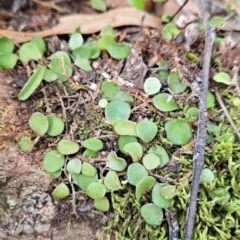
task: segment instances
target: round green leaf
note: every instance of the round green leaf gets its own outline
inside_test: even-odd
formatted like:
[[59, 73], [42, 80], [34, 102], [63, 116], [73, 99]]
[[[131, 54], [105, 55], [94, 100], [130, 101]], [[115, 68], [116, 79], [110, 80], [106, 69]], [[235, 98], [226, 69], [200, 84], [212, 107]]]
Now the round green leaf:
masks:
[[22, 62], [28, 62], [30, 60], [37, 60], [41, 58], [42, 57], [42, 53], [41, 52], [35, 44], [31, 42], [27, 42], [27, 43], [22, 44], [19, 50], [19, 57]]
[[56, 179], [54, 178], [59, 178], [60, 177], [62, 173], [62, 169], [58, 170], [60, 171], [53, 172], [49, 172], [47, 173], [51, 176], [49, 177]]
[[173, 198], [175, 195], [176, 197], [176, 186], [172, 185], [167, 185], [160, 188], [160, 193], [163, 198], [167, 200], [169, 200]]
[[140, 210], [141, 215], [146, 222], [151, 225], [156, 226], [160, 224], [163, 219], [163, 212], [161, 208], [156, 205], [152, 203], [148, 203], [148, 204], [143, 205]]
[[91, 7], [96, 10], [104, 12], [108, 9], [107, 8], [106, 3], [102, 0], [90, 0]]
[[156, 136], [157, 132], [158, 129], [156, 124], [146, 119], [138, 123], [136, 128], [137, 136], [143, 141], [147, 143], [151, 142], [154, 138]]
[[45, 80], [47, 82], [52, 82], [57, 80], [58, 79], [58, 75], [54, 72], [51, 70], [47, 68], [46, 68], [43, 76], [43, 80]]
[[121, 88], [117, 85], [107, 81], [104, 81], [101, 85], [101, 87], [102, 97], [107, 99], [108, 100], [113, 100], [114, 98], [114, 97], [120, 89]]
[[94, 182], [90, 184], [87, 189], [86, 194], [90, 197], [94, 199], [99, 199], [103, 198], [106, 192], [106, 188], [102, 183], [96, 182]]
[[65, 159], [64, 157], [59, 151], [55, 150], [50, 150], [52, 151], [47, 152], [44, 157], [43, 162], [43, 167], [46, 171], [51, 173], [59, 171], [62, 168], [64, 164]]
[[12, 53], [14, 49], [14, 44], [11, 40], [6, 37], [1, 37], [0, 40], [0, 54], [5, 54]]
[[115, 33], [114, 29], [112, 29], [114, 28], [110, 26], [106, 26], [104, 27], [103, 27], [100, 33], [100, 36], [110, 36], [114, 37]]
[[118, 157], [114, 151], [110, 151], [107, 157], [107, 159], [106, 166], [115, 171], [119, 171], [119, 172], [124, 170], [126, 168], [127, 164], [125, 160], [125, 159]]
[[145, 155], [144, 154], [142, 161], [145, 168], [150, 171], [157, 168], [158, 167], [159, 167], [161, 162], [159, 157], [155, 154], [153, 153], [149, 153]]
[[101, 50], [105, 50], [107, 49], [107, 45], [111, 43], [115, 43], [115, 40], [113, 36], [103, 36], [98, 40], [97, 44], [99, 49]]
[[118, 99], [122, 101], [127, 102], [133, 103], [134, 101], [133, 97], [128, 93], [123, 90], [121, 90], [117, 92], [113, 99]]
[[152, 193], [152, 199], [153, 203], [160, 207], [161, 208], [166, 209], [164, 208], [169, 208], [173, 200], [171, 199], [166, 199], [162, 196], [160, 192], [161, 188], [168, 185], [168, 184], [163, 183], [161, 184], [157, 183], [153, 188]]
[[121, 189], [121, 184], [118, 177], [117, 173], [114, 171], [109, 171], [106, 175], [104, 179], [104, 184], [108, 190], [109, 189], [111, 191], [116, 191], [120, 189]]
[[130, 155], [125, 151], [123, 150], [126, 144], [133, 142], [138, 142], [137, 138], [133, 136], [120, 136], [118, 140], [118, 143], [119, 149], [123, 154], [128, 155]]
[[183, 146], [190, 142], [190, 141], [192, 138], [191, 128], [190, 128], [189, 124], [182, 120], [176, 119], [168, 121], [165, 125], [165, 128], [168, 141], [175, 145], [178, 145]]
[[226, 21], [225, 17], [215, 16], [210, 20], [209, 25], [214, 28], [220, 28], [225, 26], [226, 22]]
[[138, 163], [132, 163], [128, 166], [127, 173], [127, 179], [129, 183], [135, 186], [137, 185], [140, 180], [147, 176], [148, 176], [148, 172], [144, 167], [142, 164]]
[[36, 113], [33, 113], [29, 120], [29, 125], [33, 131], [39, 135], [39, 136], [43, 136], [47, 132], [49, 124], [48, 119], [46, 116], [39, 112], [34, 112]]
[[94, 177], [89, 177], [82, 174], [78, 174], [80, 175], [72, 175], [73, 181], [76, 184], [84, 191], [86, 191], [88, 187], [91, 183], [96, 182], [98, 181], [98, 177], [97, 173]]
[[153, 95], [159, 92], [161, 87], [161, 83], [160, 83], [159, 79], [158, 79], [155, 77], [150, 77], [146, 79], [144, 83], [144, 90], [147, 95]]
[[64, 139], [63, 139], [59, 141], [57, 147], [58, 150], [61, 154], [66, 155], [74, 154], [74, 153], [78, 152], [79, 148], [79, 145], [77, 143]]
[[107, 100], [103, 98], [104, 99], [100, 99], [98, 103], [98, 105], [102, 108], [106, 108], [106, 107], [108, 103], [108, 101]]
[[214, 94], [212, 92], [208, 91], [207, 94], [206, 103], [206, 107], [207, 109], [211, 108], [215, 106], [215, 100], [216, 102]]
[[128, 120], [129, 116], [130, 118], [131, 109], [129, 104], [120, 100], [114, 100], [108, 104], [105, 109], [105, 115], [109, 122], [114, 125], [115, 124], [119, 121], [122, 120]]
[[103, 212], [105, 212], [109, 210], [110, 206], [109, 200], [104, 196], [103, 198], [99, 199], [94, 199], [94, 207], [99, 210]]
[[131, 7], [133, 7], [140, 10], [144, 10], [145, 8], [145, 1], [143, 0], [127, 0], [127, 1]]
[[169, 156], [166, 150], [161, 146], [157, 146], [159, 145], [155, 146], [154, 146], [149, 149], [148, 153], [153, 153], [160, 157], [160, 165], [159, 167], [161, 168], [165, 166], [169, 161], [169, 159], [170, 161]]
[[187, 87], [188, 86], [180, 81], [178, 73], [174, 72], [172, 72], [168, 77], [168, 81], [167, 79], [168, 85], [170, 89], [173, 93], [177, 94], [181, 93], [185, 91]]
[[74, 64], [83, 70], [87, 72], [88, 72], [92, 71], [92, 68], [88, 59], [84, 57], [82, 57], [79, 55], [77, 55], [76, 60], [75, 58]]
[[46, 45], [43, 39], [44, 38], [38, 37], [33, 37], [30, 42], [34, 44], [35, 46], [36, 44], [36, 46], [43, 56], [44, 52], [45, 54], [46, 49]]
[[147, 176], [143, 178], [137, 183], [136, 188], [136, 193], [135, 193], [137, 201], [139, 201], [141, 197], [144, 193], [149, 191], [155, 184], [156, 183], [156, 179], [154, 177], [150, 176]]
[[72, 174], [80, 174], [82, 166], [82, 162], [79, 159], [75, 158], [77, 159], [72, 159], [68, 162], [67, 167], [67, 171]]
[[93, 151], [89, 149], [86, 149], [82, 154], [83, 157], [87, 157], [96, 158], [98, 154], [98, 152]]
[[229, 75], [227, 73], [223, 72], [220, 72], [218, 73], [212, 78], [217, 82], [223, 83], [227, 85], [231, 85], [231, 79]]
[[51, 61], [53, 59], [59, 59], [63, 61], [61, 62], [64, 62], [69, 65], [71, 65], [71, 60], [67, 52], [63, 51], [57, 51], [53, 53], [50, 57]]
[[166, 93], [161, 93], [153, 97], [152, 102], [153, 100], [153, 105], [159, 110], [165, 112], [173, 111], [178, 109], [178, 106], [176, 102], [172, 96]]
[[33, 146], [33, 143], [29, 137], [22, 137], [18, 143], [19, 147], [22, 151], [26, 152], [31, 150]]
[[31, 94], [35, 91], [40, 84], [41, 84], [46, 67], [39, 64], [37, 68], [32, 75], [26, 83], [18, 95], [18, 99], [22, 101], [23, 101], [29, 98]]
[[205, 184], [203, 183], [209, 184], [213, 182], [215, 178], [213, 171], [207, 168], [205, 168], [204, 170], [203, 168], [200, 178], [200, 183]]
[[13, 69], [15, 66], [17, 62], [18, 58], [19, 57], [15, 54], [9, 53], [3, 53], [5, 54], [0, 53], [0, 67], [4, 69]]
[[162, 30], [162, 34], [164, 39], [169, 40], [174, 39], [180, 32], [180, 31], [175, 24], [176, 23], [171, 22], [167, 24], [166, 24], [164, 28]]
[[196, 107], [191, 107], [189, 108], [188, 108], [185, 114], [186, 118], [187, 118], [192, 121], [194, 121], [198, 120], [199, 116], [199, 109]]
[[68, 196], [69, 196], [70, 192], [67, 186], [65, 185], [67, 184], [61, 183], [54, 189], [53, 193], [52, 191], [52, 196], [57, 199], [62, 199]]
[[70, 50], [73, 50], [79, 48], [83, 43], [83, 38], [81, 34], [79, 33], [75, 33], [72, 35], [71, 36], [69, 40], [69, 46]]
[[47, 116], [49, 125], [48, 127], [47, 134], [51, 136], [57, 136], [61, 134], [63, 132], [64, 128], [64, 124], [62, 119], [58, 117], [53, 113]]
[[114, 130], [116, 134], [121, 135], [137, 136], [137, 134], [136, 130], [137, 124], [135, 122], [127, 120], [120, 120], [122, 121], [118, 121], [114, 126]]
[[97, 171], [95, 167], [90, 164], [86, 162], [85, 161], [82, 165], [82, 174], [89, 177], [94, 177], [96, 175]]
[[90, 138], [82, 142], [82, 146], [86, 148], [95, 152], [97, 152], [103, 148], [103, 144], [101, 140], [94, 138]]
[[119, 60], [127, 58], [131, 51], [130, 45], [129, 47], [127, 44], [118, 44], [114, 42], [113, 43], [109, 43], [106, 47], [106, 49], [112, 58]]
[[132, 157], [132, 161], [135, 162], [141, 159], [143, 154], [143, 149], [141, 145], [137, 142], [133, 142], [126, 144], [123, 149], [126, 152]]

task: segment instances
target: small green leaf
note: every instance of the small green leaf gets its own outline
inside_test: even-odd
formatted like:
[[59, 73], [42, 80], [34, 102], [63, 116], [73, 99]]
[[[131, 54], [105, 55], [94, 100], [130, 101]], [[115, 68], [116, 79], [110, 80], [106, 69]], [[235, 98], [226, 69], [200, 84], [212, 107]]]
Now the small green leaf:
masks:
[[147, 176], [143, 178], [137, 183], [136, 188], [136, 193], [135, 193], [137, 201], [139, 201], [141, 197], [144, 193], [148, 191], [155, 185], [156, 181], [157, 180], [153, 177], [151, 176]]
[[128, 93], [126, 91], [122, 90], [121, 90], [116, 93], [117, 94], [113, 97], [113, 101], [115, 99], [118, 99], [125, 102], [129, 102], [133, 103], [134, 101], [133, 97]]
[[140, 180], [147, 176], [148, 176], [148, 172], [142, 164], [138, 163], [132, 163], [128, 166], [127, 173], [127, 179], [129, 183], [135, 186], [137, 185]]
[[44, 136], [48, 129], [49, 124], [48, 119], [47, 117], [39, 112], [34, 112], [36, 113], [33, 113], [29, 120], [29, 125], [33, 131], [39, 135], [40, 136]]
[[218, 73], [212, 78], [217, 82], [223, 83], [227, 85], [231, 85], [231, 79], [229, 75], [227, 73], [223, 72], [220, 72]]
[[161, 146], [157, 145], [152, 147], [151, 147], [148, 152], [149, 153], [153, 153], [160, 157], [160, 162], [161, 162], [159, 167], [161, 168], [165, 166], [169, 161], [169, 159], [170, 161], [169, 156], [166, 150]]
[[118, 140], [118, 143], [119, 149], [123, 154], [128, 155], [130, 155], [125, 151], [124, 150], [125, 145], [132, 142], [138, 142], [137, 138], [133, 136], [120, 136]]
[[104, 179], [104, 184], [108, 190], [109, 189], [111, 191], [119, 191], [117, 190], [121, 189], [121, 184], [118, 177], [117, 173], [114, 171], [109, 171], [106, 175]]
[[162, 31], [163, 38], [167, 40], [171, 40], [177, 37], [177, 36], [180, 32], [180, 31], [177, 27], [173, 22], [169, 22], [171, 23], [166, 24]]
[[208, 168], [204, 168], [206, 169], [203, 169], [200, 177], [200, 183], [205, 184], [203, 183], [209, 184], [213, 182], [215, 178], [213, 171]]
[[18, 58], [19, 57], [15, 54], [9, 53], [0, 53], [0, 67], [4, 69], [13, 69], [15, 66], [17, 62]]
[[147, 143], [151, 142], [155, 137], [157, 133], [158, 129], [156, 124], [146, 119], [141, 121], [137, 124], [136, 130], [137, 134], [137, 135], [141, 140]]
[[55, 150], [50, 150], [52, 151], [47, 152], [44, 157], [43, 162], [43, 166], [44, 170], [50, 173], [56, 172], [60, 170], [63, 167], [65, 159], [64, 157], [59, 151]]
[[187, 85], [181, 82], [180, 81], [178, 73], [174, 72], [172, 72], [168, 77], [168, 81], [167, 79], [168, 85], [170, 89], [173, 93], [177, 94], [181, 93], [185, 91], [187, 87]]
[[167, 185], [160, 188], [160, 193], [163, 198], [167, 200], [170, 200], [174, 198], [175, 195], [176, 197], [176, 186], [172, 185]]
[[146, 222], [151, 225], [156, 226], [160, 224], [163, 219], [163, 212], [161, 208], [156, 205], [152, 203], [148, 203], [144, 205], [143, 205], [140, 210], [141, 215]]
[[57, 199], [62, 199], [68, 196], [69, 196], [70, 192], [68, 188], [65, 183], [60, 183], [54, 190], [52, 193], [52, 196]]
[[190, 141], [192, 138], [192, 134], [191, 129], [188, 123], [182, 120], [176, 119], [168, 121], [165, 125], [165, 128], [168, 141], [175, 145], [178, 145], [183, 146], [190, 142]]
[[140, 10], [144, 10], [145, 8], [145, 1], [143, 0], [127, 0], [127, 1], [131, 7], [133, 7]]
[[27, 42], [27, 43], [22, 44], [19, 50], [19, 57], [22, 62], [27, 62], [31, 60], [37, 60], [41, 58], [42, 57], [42, 53], [41, 52], [35, 44], [31, 42]]
[[85, 161], [82, 165], [82, 174], [89, 177], [94, 177], [96, 175], [97, 171], [95, 167], [90, 164], [86, 162]]
[[22, 137], [18, 143], [19, 147], [22, 151], [26, 152], [31, 150], [33, 146], [33, 143], [29, 137]]
[[137, 136], [137, 134], [136, 130], [137, 124], [135, 122], [128, 120], [120, 120], [122, 121], [118, 121], [114, 126], [114, 130], [116, 134], [121, 135]]
[[87, 42], [78, 48], [72, 51], [74, 57], [78, 57], [76, 56], [79, 55], [82, 57], [89, 59], [95, 59], [99, 57], [101, 53], [100, 49], [98, 47], [97, 42], [98, 41], [95, 40]]
[[48, 174], [49, 174], [51, 178], [56, 179], [54, 178], [59, 178], [60, 177], [62, 173], [62, 169], [58, 170], [60, 171], [52, 172], [48, 172]]
[[78, 174], [80, 175], [72, 175], [73, 181], [76, 184], [84, 191], [86, 191], [88, 187], [91, 183], [96, 182], [98, 181], [98, 177], [97, 173], [94, 177], [89, 177], [82, 174]]
[[63, 132], [64, 128], [64, 123], [62, 119], [58, 117], [53, 113], [48, 115], [47, 116], [49, 125], [48, 127], [47, 134], [51, 136], [57, 136], [61, 134]]
[[143, 154], [143, 149], [141, 145], [137, 142], [132, 142], [127, 144], [126, 144], [123, 149], [125, 151], [132, 157], [132, 161], [135, 162], [141, 159], [141, 158]]
[[77, 55], [76, 60], [75, 58], [74, 65], [75, 65], [85, 71], [88, 72], [92, 71], [92, 68], [88, 59], [84, 57], [82, 57], [79, 55]]
[[122, 171], [126, 168], [127, 164], [125, 160], [125, 159], [118, 157], [114, 151], [110, 151], [107, 157], [107, 159], [106, 166], [115, 171]]
[[105, 12], [107, 9], [106, 3], [102, 0], [90, 0], [90, 4], [93, 9], [103, 12]]
[[100, 33], [100, 36], [109, 36], [114, 37], [115, 33], [114, 28], [113, 30], [112, 26], [107, 26], [103, 27]]
[[60, 153], [64, 155], [70, 155], [75, 153], [78, 152], [79, 148], [79, 145], [76, 143], [75, 142], [64, 139], [63, 139], [58, 142], [57, 148]]
[[86, 194], [87, 195], [92, 198], [95, 199], [99, 199], [103, 198], [106, 192], [106, 188], [102, 183], [96, 182], [94, 182], [90, 184], [87, 189]]
[[172, 96], [166, 93], [161, 93], [153, 97], [152, 102], [153, 100], [153, 105], [159, 110], [164, 112], [168, 112], [173, 111], [178, 109], [178, 106], [176, 102]]
[[75, 158], [76, 159], [72, 159], [68, 162], [67, 167], [67, 171], [72, 174], [80, 174], [82, 167], [82, 163], [79, 159]]
[[107, 81], [104, 81], [101, 85], [102, 97], [107, 99], [108, 100], [113, 100], [114, 98], [114, 97], [120, 89], [121, 88], [117, 85]]
[[89, 149], [86, 149], [82, 154], [83, 157], [87, 157], [96, 158], [98, 154], [98, 152], [93, 151]]
[[224, 27], [226, 23], [226, 19], [223, 17], [216, 16], [214, 17], [210, 20], [209, 25], [214, 28], [219, 28]]
[[35, 91], [37, 87], [41, 84], [46, 67], [41, 65], [38, 65], [37, 69], [35, 70], [33, 74], [26, 83], [18, 95], [18, 99], [22, 101], [23, 101], [29, 98], [31, 94]]
[[94, 199], [94, 207], [100, 211], [105, 212], [109, 210], [110, 206], [109, 200], [104, 196], [103, 198], [98, 199]]
[[97, 152], [103, 148], [103, 144], [101, 140], [94, 138], [90, 138], [86, 140], [81, 143], [83, 147], [84, 147], [95, 152]]
[[38, 49], [41, 53], [43, 56], [46, 50], [46, 45], [43, 39], [44, 38], [38, 37], [33, 37], [30, 42], [34, 44]]
[[208, 91], [207, 94], [206, 103], [206, 107], [207, 109], [211, 108], [215, 106], [215, 100], [216, 102], [214, 94], [212, 92]]
[[160, 166], [161, 161], [159, 157], [156, 154], [152, 153], [147, 153], [149, 154], [144, 155], [142, 161], [145, 168], [150, 171], [154, 169], [155, 169]]
[[51, 61], [53, 59], [60, 59], [64, 62], [69, 65], [71, 65], [71, 60], [67, 52], [61, 51], [57, 51], [53, 53], [50, 57]]
[[71, 36], [68, 43], [69, 45], [69, 47], [71, 51], [76, 49], [80, 47], [83, 43], [83, 38], [81, 34], [79, 33], [75, 33], [72, 35]]
[[106, 49], [112, 58], [119, 60], [127, 58], [131, 51], [130, 45], [129, 47], [127, 44], [118, 44], [114, 42], [113, 43], [109, 43], [106, 47]]
[[146, 79], [144, 83], [144, 90], [147, 95], [153, 95], [159, 92], [161, 88], [161, 84], [159, 80], [155, 77], [150, 77]]
[[113, 36], [111, 36], [105, 35], [107, 36], [103, 36], [98, 40], [97, 44], [99, 49], [102, 50], [107, 50], [107, 48], [108, 44], [113, 43], [115, 43], [115, 40]]
[[45, 80], [47, 82], [52, 82], [57, 80], [58, 79], [58, 75], [54, 72], [51, 70], [47, 68], [46, 68], [43, 76], [43, 80]]
[[160, 192], [161, 188], [168, 185], [169, 184], [161, 183], [162, 184], [157, 183], [153, 188], [152, 193], [152, 199], [153, 203], [160, 207], [161, 208], [166, 209], [164, 208], [169, 208], [173, 200], [171, 199], [166, 199], [162, 196]]
[[194, 121], [198, 120], [199, 116], [199, 109], [196, 107], [191, 107], [189, 108], [188, 108], [185, 114], [185, 117], [189, 119], [191, 122]]
[[115, 124], [119, 121], [122, 120], [128, 120], [129, 117], [131, 112], [131, 109], [129, 104], [120, 100], [114, 100], [108, 104], [105, 109], [105, 115], [107, 119], [110, 123], [114, 125]]
[[5, 54], [12, 53], [14, 49], [14, 44], [11, 40], [6, 37], [1, 37], [0, 40], [0, 54]]
[[193, 62], [197, 63], [198, 65], [200, 62], [200, 60], [195, 54], [188, 52], [185, 53], [186, 58]]

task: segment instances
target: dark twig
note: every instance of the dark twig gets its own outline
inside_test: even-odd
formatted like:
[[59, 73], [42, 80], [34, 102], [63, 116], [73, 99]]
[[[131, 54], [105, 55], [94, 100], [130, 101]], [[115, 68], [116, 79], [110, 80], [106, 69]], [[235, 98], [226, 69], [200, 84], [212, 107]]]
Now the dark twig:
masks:
[[170, 209], [165, 209], [165, 214], [169, 227], [169, 240], [178, 240], [179, 230], [179, 225], [177, 219], [177, 215], [174, 211], [173, 213]]
[[198, 191], [199, 189], [199, 182], [202, 169], [204, 162], [204, 152], [206, 137], [206, 123], [207, 117], [206, 102], [206, 98], [209, 82], [208, 83], [209, 75], [210, 63], [212, 48], [213, 41], [215, 36], [214, 31], [210, 28], [209, 24], [208, 13], [206, 10], [205, 4], [206, 4], [204, 0], [198, 0], [198, 3], [201, 15], [205, 30], [205, 44], [203, 60], [203, 67], [201, 75], [202, 84], [201, 85], [201, 91], [199, 97], [198, 105], [199, 109], [199, 123], [196, 143], [194, 148], [193, 163], [193, 178], [187, 212], [185, 229], [184, 230], [184, 240], [191, 240], [192, 238], [194, 224], [196, 212]]
[[170, 19], [171, 22], [176, 16], [184, 7], [188, 2], [190, 0], [186, 0], [180, 7], [177, 11], [176, 13], [175, 11], [175, 13]]
[[223, 111], [225, 115], [231, 126], [235, 132], [239, 139], [240, 139], [240, 132], [239, 132], [237, 127], [233, 121], [230, 115], [227, 110], [225, 105], [216, 87], [215, 89], [215, 93], [217, 100]]

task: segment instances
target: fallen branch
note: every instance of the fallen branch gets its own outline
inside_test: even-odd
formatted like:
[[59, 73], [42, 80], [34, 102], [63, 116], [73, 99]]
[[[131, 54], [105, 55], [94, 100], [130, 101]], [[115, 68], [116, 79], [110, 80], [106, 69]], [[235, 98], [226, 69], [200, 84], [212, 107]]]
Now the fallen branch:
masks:
[[[133, 8], [128, 7], [126, 8], [120, 8], [106, 12], [107, 13], [93, 15], [89, 14], [78, 14], [61, 17], [59, 20], [59, 24], [51, 28], [47, 29], [43, 31], [35, 32], [23, 32], [4, 30], [0, 30], [0, 36], [4, 36], [7, 37], [16, 43], [26, 42], [34, 37], [34, 36], [45, 37], [54, 35], [69, 34], [74, 32], [76, 28], [80, 27], [82, 34], [90, 34], [98, 32], [105, 26], [110, 25], [113, 27], [127, 26], [131, 25], [151, 27], [153, 28], [160, 29], [161, 25], [161, 20], [147, 13]], [[143, 23], [142, 20], [143, 16], [145, 17]]]
[[201, 81], [202, 81], [198, 104], [199, 110], [199, 121], [197, 137], [196, 142], [194, 149], [193, 162], [193, 179], [191, 187], [190, 198], [188, 204], [185, 229], [184, 230], [184, 240], [192, 240], [193, 228], [195, 219], [197, 204], [197, 199], [199, 187], [199, 182], [204, 162], [204, 154], [206, 138], [206, 123], [207, 117], [206, 102], [206, 98], [208, 89], [209, 81], [209, 74], [211, 54], [212, 50], [212, 46], [215, 36], [214, 31], [210, 28], [209, 24], [208, 13], [205, 6], [206, 2], [203, 0], [198, 0], [198, 3], [205, 30], [205, 43], [203, 61], [203, 67], [201, 75]]

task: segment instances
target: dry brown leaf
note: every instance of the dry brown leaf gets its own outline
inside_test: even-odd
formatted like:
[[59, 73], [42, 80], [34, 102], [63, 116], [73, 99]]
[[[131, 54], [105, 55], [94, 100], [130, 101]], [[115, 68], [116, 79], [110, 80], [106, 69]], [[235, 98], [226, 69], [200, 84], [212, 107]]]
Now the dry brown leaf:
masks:
[[7, 37], [16, 43], [24, 42], [30, 40], [33, 36], [45, 37], [54, 35], [69, 34], [74, 32], [76, 28], [80, 27], [82, 34], [90, 34], [101, 31], [102, 28], [108, 25], [115, 27], [134, 25], [140, 26], [142, 22], [142, 18], [145, 17], [143, 22], [143, 26], [155, 28], [160, 30], [161, 24], [161, 20], [145, 12], [137, 10], [133, 8], [121, 8], [112, 10], [102, 14], [91, 15], [87, 14], [79, 14], [66, 16], [59, 18], [59, 24], [49, 29], [43, 31], [35, 32], [21, 32], [5, 30], [0, 30], [0, 36], [4, 36]]

